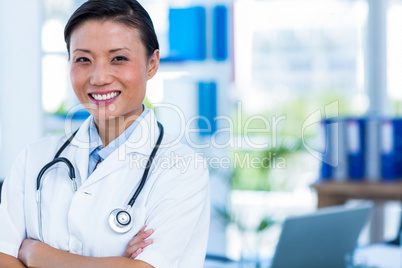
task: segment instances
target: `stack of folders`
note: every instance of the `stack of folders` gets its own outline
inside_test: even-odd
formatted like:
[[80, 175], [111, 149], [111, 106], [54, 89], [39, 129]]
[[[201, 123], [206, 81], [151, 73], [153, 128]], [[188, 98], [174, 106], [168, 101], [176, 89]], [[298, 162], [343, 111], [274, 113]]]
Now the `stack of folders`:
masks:
[[322, 163], [320, 173], [321, 180], [330, 180], [338, 182], [351, 181], [363, 181], [374, 182], [395, 180], [402, 177], [402, 119], [382, 118], [333, 118], [321, 121], [321, 127], [324, 134], [323, 142], [325, 143], [324, 150], [322, 153]]

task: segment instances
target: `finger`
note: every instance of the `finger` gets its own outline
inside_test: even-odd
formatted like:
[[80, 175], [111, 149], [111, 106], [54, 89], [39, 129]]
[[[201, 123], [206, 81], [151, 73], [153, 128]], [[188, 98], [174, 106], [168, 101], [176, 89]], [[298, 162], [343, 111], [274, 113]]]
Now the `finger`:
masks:
[[128, 244], [126, 248], [125, 253], [124, 252], [123, 257], [127, 257], [128, 258], [136, 251], [140, 248], [140, 243], [142, 242], [144, 242], [136, 237], [134, 237]]
[[150, 229], [146, 231], [140, 230], [135, 237], [128, 242], [128, 247], [130, 247], [144, 240], [150, 236], [153, 232], [153, 229]]
[[136, 236], [134, 236], [128, 243], [125, 252], [123, 256], [126, 257], [128, 257], [140, 247], [137, 244], [143, 241], [150, 236], [153, 232], [153, 230], [151, 229], [144, 232], [144, 230], [146, 226], [143, 226]]
[[153, 243], [153, 240], [151, 239], [147, 239], [149, 240], [142, 241], [138, 243], [133, 246], [128, 248], [127, 250], [130, 254], [128, 255], [130, 255], [136, 251], [140, 248], [143, 249]]
[[147, 238], [153, 233], [153, 229], [149, 229], [147, 230], [142, 232], [137, 235], [140, 239], [141, 237], [141, 240], [145, 240]]
[[144, 225], [138, 232], [136, 235], [137, 236], [140, 232], [144, 232], [144, 231], [146, 227], [146, 225]]
[[142, 249], [140, 248], [132, 254], [129, 258], [131, 259], [135, 259], [142, 251]]
[[138, 243], [133, 246], [127, 248], [125, 254], [122, 256], [127, 257], [128, 257], [132, 255], [134, 253], [140, 248], [141, 248], [141, 250], [153, 243], [153, 240], [151, 239], [149, 239], [145, 241], [142, 241]]
[[130, 257], [130, 253], [128, 248], [126, 248], [125, 253], [124, 251], [123, 257], [129, 258]]

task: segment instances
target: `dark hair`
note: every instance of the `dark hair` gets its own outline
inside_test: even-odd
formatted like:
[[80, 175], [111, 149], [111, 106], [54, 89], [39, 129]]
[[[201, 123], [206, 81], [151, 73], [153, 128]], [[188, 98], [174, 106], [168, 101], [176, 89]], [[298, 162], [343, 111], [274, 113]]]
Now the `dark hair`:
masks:
[[125, 24], [125, 25], [133, 27], [139, 30], [141, 39], [147, 50], [148, 56], [152, 55], [155, 49], [159, 49], [159, 45], [151, 18], [145, 9], [135, 0], [89, 0], [80, 6], [72, 15], [65, 26], [64, 35], [68, 53], [70, 56], [70, 41], [72, 32], [81, 24], [90, 20], [111, 20]]

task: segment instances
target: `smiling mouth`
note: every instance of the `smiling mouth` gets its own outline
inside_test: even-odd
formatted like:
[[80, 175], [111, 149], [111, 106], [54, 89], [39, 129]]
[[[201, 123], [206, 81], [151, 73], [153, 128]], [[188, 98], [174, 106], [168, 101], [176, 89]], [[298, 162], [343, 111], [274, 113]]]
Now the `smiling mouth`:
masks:
[[92, 98], [99, 101], [112, 99], [116, 97], [122, 92], [118, 91], [115, 91], [117, 92], [112, 92], [105, 94], [89, 94], [91, 98]]

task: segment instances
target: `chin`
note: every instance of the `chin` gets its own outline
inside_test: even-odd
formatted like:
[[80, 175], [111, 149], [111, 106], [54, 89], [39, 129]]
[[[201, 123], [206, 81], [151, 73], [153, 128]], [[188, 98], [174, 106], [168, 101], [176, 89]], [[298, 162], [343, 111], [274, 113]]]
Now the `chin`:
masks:
[[113, 120], [120, 117], [120, 116], [114, 114], [104, 113], [99, 112], [101, 111], [97, 111], [95, 112], [90, 112], [95, 119], [100, 120], [106, 121], [111, 120]]

